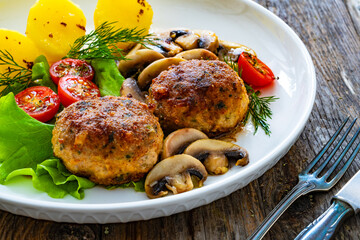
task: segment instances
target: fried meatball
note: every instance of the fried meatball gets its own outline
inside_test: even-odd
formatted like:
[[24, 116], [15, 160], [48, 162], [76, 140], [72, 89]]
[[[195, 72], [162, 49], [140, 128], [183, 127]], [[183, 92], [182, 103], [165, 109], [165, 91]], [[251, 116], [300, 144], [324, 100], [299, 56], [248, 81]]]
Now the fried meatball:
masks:
[[158, 77], [154, 78], [149, 90], [148, 103], [155, 105], [155, 110], [154, 114], [158, 116], [163, 130], [169, 132], [181, 128], [195, 128], [213, 136], [214, 135], [227, 132], [236, 126], [244, 117], [248, 108], [249, 101], [243, 81], [234, 70], [229, 67], [226, 63], [216, 60], [212, 61], [204, 60], [192, 60], [181, 62], [178, 66], [173, 66], [167, 70], [162, 72]]
[[99, 184], [107, 185], [120, 184], [141, 179], [153, 166], [157, 161], [162, 146], [163, 132], [157, 119], [149, 109], [147, 105], [133, 99], [122, 97], [102, 97], [102, 98], [83, 100], [71, 105], [60, 113], [54, 127], [52, 140], [54, 155], [62, 160], [67, 169], [71, 172], [77, 175], [87, 177], [92, 181]]

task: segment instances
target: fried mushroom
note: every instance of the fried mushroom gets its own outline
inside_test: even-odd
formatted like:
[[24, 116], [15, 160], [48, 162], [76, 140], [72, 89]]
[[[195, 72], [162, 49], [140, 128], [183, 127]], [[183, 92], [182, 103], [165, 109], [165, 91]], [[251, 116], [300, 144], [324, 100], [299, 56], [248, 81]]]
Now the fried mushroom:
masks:
[[165, 140], [164, 141], [162, 155], [162, 159], [164, 159], [177, 154], [183, 153], [183, 152], [188, 145], [197, 140], [202, 139], [206, 139], [208, 138], [206, 134], [196, 129], [192, 128], [184, 128], [173, 132], [167, 136]]
[[217, 36], [214, 32], [206, 30], [194, 30], [194, 33], [200, 36], [199, 40], [198, 41], [198, 46], [199, 48], [203, 48], [215, 53], [217, 50], [219, 46], [219, 41]]
[[209, 173], [217, 175], [226, 173], [228, 170], [229, 160], [236, 160], [236, 166], [244, 166], [248, 164], [249, 160], [248, 156], [248, 152], [243, 148], [237, 145], [232, 143], [219, 140], [211, 139], [202, 139], [196, 141], [191, 144], [185, 149], [184, 153], [192, 156], [199, 160], [204, 164], [206, 168]]
[[154, 41], [155, 45], [150, 44], [146, 44], [145, 47], [151, 49], [160, 53], [164, 56], [167, 57], [172, 57], [184, 50], [176, 43], [173, 40], [170, 36], [170, 31], [172, 30], [167, 30], [169, 31], [157, 32], [153, 33], [154, 37]]
[[148, 66], [142, 71], [138, 77], [138, 84], [140, 88], [140, 89], [144, 90], [147, 86], [149, 86], [152, 80], [153, 79], [157, 77], [162, 71], [167, 70], [170, 66], [179, 64], [180, 62], [185, 61], [184, 59], [180, 58], [164, 58], [155, 61]]
[[125, 79], [121, 87], [120, 91], [120, 95], [126, 97], [130, 98], [134, 98], [139, 101], [145, 103], [145, 97], [143, 93], [141, 91], [135, 79], [133, 78], [128, 78], [126, 79]]
[[174, 194], [185, 192], [191, 190], [195, 187], [201, 187], [206, 179], [207, 177], [207, 172], [205, 168], [201, 162], [195, 158], [189, 155], [182, 154], [176, 155], [163, 160], [156, 165], [149, 173], [146, 178], [145, 183], [145, 192], [149, 198], [156, 198], [166, 196], [170, 191]]
[[214, 32], [205, 30], [194, 30], [194, 31], [187, 29], [170, 29], [170, 30], [158, 32], [154, 32], [154, 39], [155, 45], [146, 45], [147, 48], [154, 50], [160, 53], [166, 57], [172, 57], [183, 51], [200, 48], [208, 50], [214, 53], [216, 53], [219, 46], [219, 41], [217, 36]]
[[153, 50], [147, 49], [139, 49], [141, 50], [132, 51], [125, 57], [128, 59], [119, 61], [118, 66], [118, 68], [121, 74], [126, 78], [130, 77], [134, 74], [136, 74], [140, 69], [140, 71], [150, 64], [151, 63], [159, 59], [165, 58], [164, 57], [164, 56], [158, 52]]
[[190, 50], [184, 51], [176, 55], [175, 57], [180, 58], [182, 58], [186, 60], [198, 59], [199, 60], [218, 60], [218, 58], [215, 54], [208, 50], [204, 49], [194, 49]]
[[205, 30], [196, 30], [192, 31], [188, 30], [174, 30], [170, 32], [170, 36], [172, 40], [183, 48], [184, 50], [188, 50], [197, 48], [201, 48], [206, 49], [212, 52], [216, 52], [217, 48], [219, 47], [219, 43], [217, 35], [214, 32]]
[[242, 52], [247, 52], [251, 54], [256, 56], [256, 52], [252, 49], [244, 45], [237, 43], [221, 40], [219, 41], [218, 53], [219, 54], [217, 54], [220, 60], [224, 60], [236, 62], [238, 61], [238, 59]]

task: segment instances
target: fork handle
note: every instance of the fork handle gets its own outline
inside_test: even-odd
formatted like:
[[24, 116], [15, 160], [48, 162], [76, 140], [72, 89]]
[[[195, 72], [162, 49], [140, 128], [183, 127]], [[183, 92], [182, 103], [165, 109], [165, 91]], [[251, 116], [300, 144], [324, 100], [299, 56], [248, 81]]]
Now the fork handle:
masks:
[[337, 231], [339, 227], [345, 219], [354, 214], [354, 210], [351, 206], [340, 200], [335, 199], [330, 207], [319, 217], [313, 222], [306, 227], [294, 240], [313, 240], [322, 239], [327, 240], [331, 239]]
[[304, 181], [300, 181], [278, 204], [269, 214], [259, 226], [255, 231], [248, 239], [249, 240], [258, 240], [263, 238], [263, 237], [268, 231], [272, 226], [284, 212], [297, 198], [310, 192], [316, 187], [313, 183]]

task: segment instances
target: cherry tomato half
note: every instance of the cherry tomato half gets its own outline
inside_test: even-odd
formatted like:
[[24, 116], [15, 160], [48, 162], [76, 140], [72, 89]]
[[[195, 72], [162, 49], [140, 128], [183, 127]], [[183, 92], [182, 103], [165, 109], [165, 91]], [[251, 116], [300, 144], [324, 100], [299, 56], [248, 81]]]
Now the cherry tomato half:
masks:
[[79, 76], [91, 81], [93, 79], [94, 75], [94, 71], [91, 65], [87, 63], [88, 62], [82, 60], [76, 59], [67, 58], [59, 61], [53, 64], [50, 68], [50, 75], [54, 83], [57, 84], [62, 77], [70, 75], [73, 76]]
[[16, 95], [15, 98], [17, 105], [32, 117], [42, 122], [46, 122], [50, 120], [54, 117], [58, 110], [60, 105], [60, 100], [58, 95], [48, 87], [40, 86], [35, 86], [26, 89]]
[[248, 84], [254, 87], [262, 87], [267, 85], [271, 83], [275, 78], [274, 74], [273, 73], [270, 68], [255, 56], [246, 52], [243, 52], [239, 57], [238, 63], [239, 69], [241, 73], [241, 78]]
[[97, 86], [92, 82], [84, 78], [75, 76], [67, 76], [63, 77], [59, 80], [58, 91], [61, 103], [66, 107], [77, 101], [91, 98], [100, 97], [100, 92]]

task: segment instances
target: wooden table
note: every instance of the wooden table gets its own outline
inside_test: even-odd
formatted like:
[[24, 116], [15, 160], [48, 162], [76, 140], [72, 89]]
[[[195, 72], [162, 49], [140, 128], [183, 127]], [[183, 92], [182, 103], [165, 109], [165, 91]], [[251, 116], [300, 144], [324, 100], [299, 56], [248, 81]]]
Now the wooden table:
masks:
[[[227, 197], [216, 201], [208, 205], [186, 212], [167, 217], [144, 221], [121, 224], [72, 224], [38, 220], [11, 214], [0, 210], [0, 239], [160, 239], [245, 239], [251, 234], [264, 218], [297, 182], [297, 175], [315, 155], [344, 118], [349, 115], [353, 117], [359, 117], [360, 107], [360, 69], [360, 5], [358, 0], [299, 0], [295, 1], [275, 0], [258, 0], [256, 1], [277, 15], [295, 30], [309, 50], [315, 64], [318, 84], [318, 90], [314, 107], [305, 130], [286, 156], [281, 159], [275, 166], [258, 179]], [[359, 155], [346, 174], [330, 192], [318, 192], [301, 197], [291, 206], [272, 228], [264, 239], [292, 239], [305, 227], [329, 207], [331, 198], [360, 167]], [[360, 239], [360, 214], [346, 221], [340, 230], [335, 239]]]

